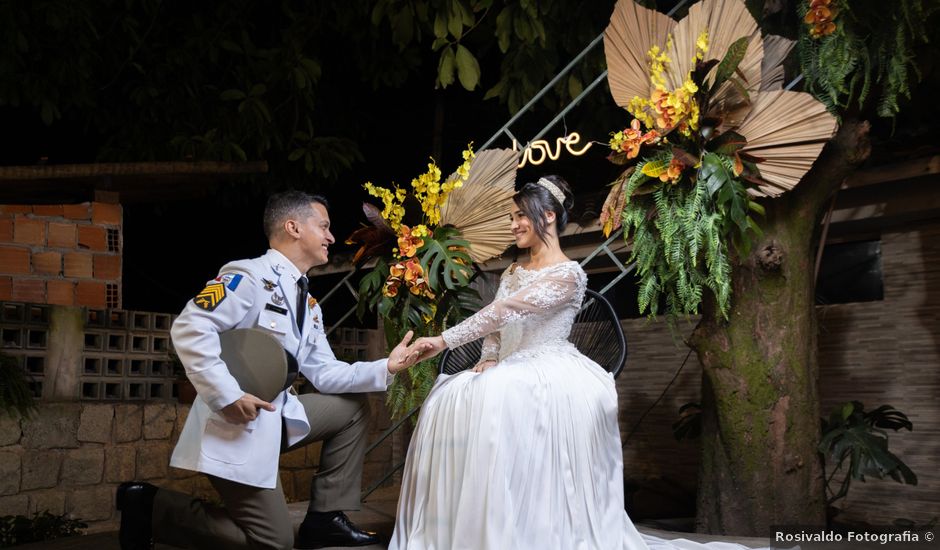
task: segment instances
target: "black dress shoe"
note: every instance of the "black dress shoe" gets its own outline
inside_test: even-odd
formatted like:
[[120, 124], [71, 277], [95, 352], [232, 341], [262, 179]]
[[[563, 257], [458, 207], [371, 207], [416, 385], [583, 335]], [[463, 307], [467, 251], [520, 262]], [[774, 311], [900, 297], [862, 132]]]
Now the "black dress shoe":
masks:
[[125, 482], [118, 487], [116, 497], [116, 505], [121, 514], [119, 541], [122, 550], [149, 550], [153, 549], [152, 530], [152, 518], [153, 502], [157, 487], [147, 483], [139, 482]]
[[294, 547], [300, 549], [313, 549], [334, 546], [348, 547], [357, 546], [367, 546], [383, 542], [381, 538], [375, 533], [362, 530], [355, 526], [342, 511], [336, 512], [308, 512], [300, 527]]

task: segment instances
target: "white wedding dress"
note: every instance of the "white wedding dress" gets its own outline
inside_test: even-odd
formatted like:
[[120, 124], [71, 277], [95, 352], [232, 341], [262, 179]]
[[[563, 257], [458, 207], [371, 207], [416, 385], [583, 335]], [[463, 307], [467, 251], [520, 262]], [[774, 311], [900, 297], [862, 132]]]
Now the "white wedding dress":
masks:
[[663, 540], [637, 532], [624, 510], [622, 447], [617, 419], [617, 395], [612, 375], [581, 353], [567, 340], [586, 288], [586, 275], [576, 262], [568, 261], [538, 270], [511, 267], [503, 275], [495, 300], [464, 322], [442, 333], [450, 349], [485, 336], [482, 359], [498, 359], [497, 365], [479, 374], [468, 371], [450, 376], [441, 374], [424, 404], [407, 454], [395, 527], [389, 550], [466, 550], [739, 549], [743, 546], [725, 543], [700, 544], [686, 540]]

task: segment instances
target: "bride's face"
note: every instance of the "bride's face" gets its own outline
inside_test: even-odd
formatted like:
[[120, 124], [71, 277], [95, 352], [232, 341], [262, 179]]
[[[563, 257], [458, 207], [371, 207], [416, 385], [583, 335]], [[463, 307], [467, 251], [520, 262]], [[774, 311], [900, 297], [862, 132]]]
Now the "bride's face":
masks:
[[539, 239], [529, 219], [516, 203], [514, 202], [510, 212], [511, 226], [511, 231], [515, 239], [517, 247], [521, 249], [529, 248]]

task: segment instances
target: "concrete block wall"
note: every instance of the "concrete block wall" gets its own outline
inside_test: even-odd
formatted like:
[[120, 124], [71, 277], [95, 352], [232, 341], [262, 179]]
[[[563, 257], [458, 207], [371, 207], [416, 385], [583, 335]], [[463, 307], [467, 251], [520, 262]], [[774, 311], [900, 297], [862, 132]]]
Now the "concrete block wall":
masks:
[[122, 244], [122, 207], [118, 204], [86, 202], [79, 204], [53, 205], [0, 205], [0, 301], [17, 301], [29, 303], [121, 308]]
[[3, 353], [16, 359], [29, 376], [34, 395], [47, 400], [143, 400], [175, 397], [173, 361], [169, 331], [174, 317], [168, 314], [0, 301], [0, 347]]

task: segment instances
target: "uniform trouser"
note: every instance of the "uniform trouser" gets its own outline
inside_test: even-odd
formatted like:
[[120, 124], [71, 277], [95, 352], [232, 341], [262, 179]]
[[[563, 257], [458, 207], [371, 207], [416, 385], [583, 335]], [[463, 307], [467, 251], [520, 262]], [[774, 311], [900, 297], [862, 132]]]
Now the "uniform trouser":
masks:
[[[219, 550], [224, 549], [289, 549], [293, 547], [294, 533], [280, 481], [274, 489], [263, 489], [208, 475], [209, 480], [220, 496], [225, 507], [217, 506], [185, 494], [163, 489], [156, 491], [153, 510], [154, 541], [183, 548]], [[294, 449], [315, 441], [323, 441], [319, 469], [312, 482], [309, 511], [354, 510], [359, 508], [363, 456], [365, 451], [368, 420], [367, 400], [364, 395], [348, 394], [340, 395], [304, 394], [298, 396], [306, 411], [311, 431], [305, 439], [290, 448]]]

